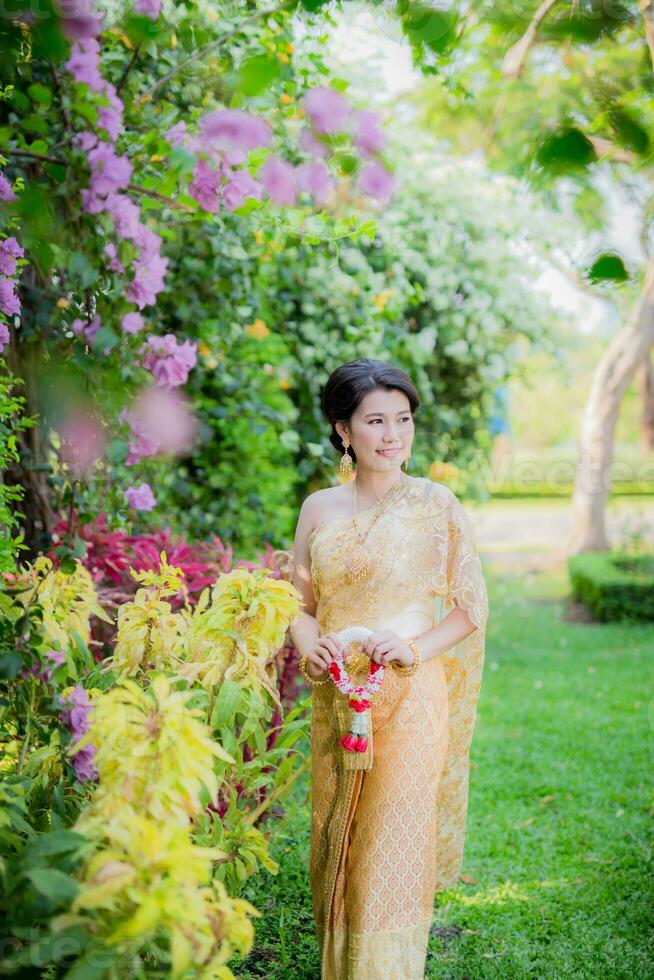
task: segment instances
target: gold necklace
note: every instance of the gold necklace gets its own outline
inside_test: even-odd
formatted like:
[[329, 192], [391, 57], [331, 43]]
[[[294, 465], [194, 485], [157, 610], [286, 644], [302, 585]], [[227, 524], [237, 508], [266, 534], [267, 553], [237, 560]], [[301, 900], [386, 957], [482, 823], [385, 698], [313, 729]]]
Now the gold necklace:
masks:
[[344, 543], [340, 550], [345, 566], [348, 582], [359, 582], [369, 579], [373, 571], [369, 556], [364, 546], [366, 540], [376, 522], [385, 511], [392, 493], [403, 481], [401, 477], [387, 492], [383, 497], [378, 500], [381, 505], [363, 534], [360, 530], [356, 516], [357, 499], [356, 490], [356, 476], [353, 482], [353, 516], [352, 520], [358, 540], [354, 544]]

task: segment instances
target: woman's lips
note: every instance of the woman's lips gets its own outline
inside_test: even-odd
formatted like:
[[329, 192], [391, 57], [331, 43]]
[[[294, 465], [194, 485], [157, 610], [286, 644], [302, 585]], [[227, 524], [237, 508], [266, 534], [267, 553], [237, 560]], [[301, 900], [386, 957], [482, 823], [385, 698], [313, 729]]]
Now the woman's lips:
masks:
[[376, 453], [386, 457], [394, 457], [399, 455], [402, 451], [399, 447], [398, 449], [388, 450], [376, 450]]

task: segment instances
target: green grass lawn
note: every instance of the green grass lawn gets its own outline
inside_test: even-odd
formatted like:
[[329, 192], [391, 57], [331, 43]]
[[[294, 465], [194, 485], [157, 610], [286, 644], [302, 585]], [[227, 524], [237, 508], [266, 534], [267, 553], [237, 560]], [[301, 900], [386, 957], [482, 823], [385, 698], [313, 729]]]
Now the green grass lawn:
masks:
[[[472, 755], [469, 819], [463, 874], [474, 880], [437, 896], [425, 976], [453, 980], [484, 978], [654, 978], [654, 689], [654, 626], [589, 624], [565, 621], [567, 577], [564, 566], [544, 574], [499, 577], [486, 567], [491, 604], [484, 680]], [[232, 967], [238, 977], [319, 978], [319, 959], [313, 936], [308, 875], [309, 819], [306, 780], [289, 803], [273, 852], [281, 867], [277, 877], [262, 872], [244, 894], [265, 914], [256, 923], [256, 944], [247, 960]]]

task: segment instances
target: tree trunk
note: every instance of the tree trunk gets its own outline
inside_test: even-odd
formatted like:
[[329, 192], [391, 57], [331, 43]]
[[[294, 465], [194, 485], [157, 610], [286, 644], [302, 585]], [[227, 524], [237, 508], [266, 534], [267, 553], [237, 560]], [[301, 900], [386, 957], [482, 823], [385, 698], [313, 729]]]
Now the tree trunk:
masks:
[[606, 550], [608, 546], [605, 522], [605, 507], [610, 488], [614, 433], [622, 398], [636, 371], [646, 360], [654, 343], [654, 256], [647, 263], [643, 291], [626, 325], [614, 336], [596, 368], [582, 418], [579, 445], [579, 452], [573, 497], [573, 531], [568, 544], [568, 554], [590, 551]]
[[654, 450], [654, 370], [649, 356], [637, 370], [636, 375], [636, 384], [641, 407], [641, 414], [639, 419], [640, 427], [641, 444], [646, 455]]
[[40, 342], [29, 343], [21, 342], [11, 330], [11, 348], [6, 352], [8, 365], [13, 376], [21, 378], [25, 383], [16, 392], [25, 398], [24, 416], [37, 419], [34, 426], [17, 433], [17, 447], [20, 457], [19, 462], [11, 463], [2, 475], [3, 483], [8, 486], [20, 486], [25, 489], [23, 499], [12, 504], [14, 510], [19, 516], [20, 526], [24, 533], [24, 542], [30, 551], [20, 552], [19, 561], [33, 560], [38, 554], [51, 545], [50, 535], [55, 519], [52, 503], [52, 491], [48, 484], [49, 471], [47, 435], [39, 418], [38, 383], [39, 377], [43, 378], [44, 364], [42, 346]]

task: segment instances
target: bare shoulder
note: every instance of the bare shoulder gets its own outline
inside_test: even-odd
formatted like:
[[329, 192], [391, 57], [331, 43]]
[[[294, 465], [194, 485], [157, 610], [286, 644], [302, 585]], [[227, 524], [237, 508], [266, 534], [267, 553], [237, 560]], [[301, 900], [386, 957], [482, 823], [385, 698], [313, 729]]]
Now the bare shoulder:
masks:
[[319, 489], [308, 496], [302, 504], [301, 515], [312, 529], [322, 523], [347, 515], [351, 506], [350, 490], [346, 484]]

